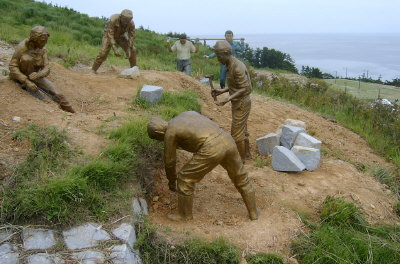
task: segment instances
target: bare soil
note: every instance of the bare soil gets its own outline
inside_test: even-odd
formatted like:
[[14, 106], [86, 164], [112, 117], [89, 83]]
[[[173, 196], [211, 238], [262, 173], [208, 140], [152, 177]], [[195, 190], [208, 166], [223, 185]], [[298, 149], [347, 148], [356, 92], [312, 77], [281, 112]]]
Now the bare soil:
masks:
[[[169, 221], [164, 215], [176, 210], [177, 202], [176, 196], [168, 190], [163, 169], [154, 170], [155, 184], [153, 194], [153, 200], [149, 201], [151, 221], [172, 240], [183, 234], [189, 234], [210, 239], [223, 236], [247, 252], [278, 252], [289, 256], [289, 245], [294, 238], [307, 230], [300, 220], [299, 213], [306, 213], [315, 218], [322, 202], [327, 195], [335, 195], [353, 201], [364, 210], [368, 221], [373, 224], [379, 223], [400, 224], [400, 219], [393, 213], [394, 195], [384, 186], [367, 174], [361, 172], [352, 164], [363, 164], [373, 167], [391, 167], [382, 158], [374, 154], [361, 137], [349, 130], [316, 114], [287, 103], [259, 96], [254, 94], [252, 98], [252, 109], [248, 123], [253, 159], [246, 162], [246, 167], [257, 194], [257, 203], [261, 214], [257, 221], [250, 221], [241, 198], [222, 167], [218, 166], [199, 183], [195, 192], [194, 213], [194, 220], [183, 223]], [[134, 115], [140, 115], [140, 109], [131, 104], [138, 90], [143, 84], [160, 85], [167, 91], [178, 91], [190, 90], [199, 94], [202, 113], [217, 122], [229, 132], [231, 120], [230, 104], [220, 107], [215, 105], [210, 94], [210, 87], [201, 84], [193, 78], [177, 72], [141, 71], [141, 76], [134, 80], [130, 80], [118, 78], [117, 74], [122, 68], [115, 67], [111, 70], [104, 70], [96, 75], [89, 73], [89, 67], [82, 65], [73, 69], [67, 69], [57, 63], [53, 63], [49, 78], [57, 85], [71, 102], [77, 113], [69, 114], [59, 109], [57, 104], [50, 100], [39, 100], [23, 90], [11, 80], [3, 79], [0, 83], [0, 179], [6, 180], [13, 170], [26, 156], [29, 146], [13, 141], [11, 135], [16, 129], [31, 123], [46, 126], [54, 126], [66, 130], [74, 146], [89, 154], [98, 155], [109, 142], [100, 130], [116, 127]], [[323, 154], [320, 167], [313, 172], [287, 173], [273, 171], [270, 165], [260, 168], [254, 166], [257, 153], [255, 142], [257, 138], [276, 131], [287, 118], [301, 120], [307, 123], [307, 129], [323, 142]], [[179, 167], [192, 156], [187, 152], [178, 151]], [[9, 61], [9, 56], [0, 58], [6, 67]], [[20, 122], [12, 121], [13, 116], [22, 117]]]

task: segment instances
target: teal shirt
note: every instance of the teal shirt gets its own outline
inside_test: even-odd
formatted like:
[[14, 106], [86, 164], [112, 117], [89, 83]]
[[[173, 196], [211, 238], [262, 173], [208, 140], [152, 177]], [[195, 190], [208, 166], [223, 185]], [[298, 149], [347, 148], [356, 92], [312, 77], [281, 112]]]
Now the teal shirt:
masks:
[[[230, 43], [230, 44], [232, 48], [232, 54], [234, 57], [238, 57], [237, 56], [239, 52], [243, 52], [244, 50], [244, 41], [243, 43], [236, 41], [232, 41], [232, 43]], [[213, 53], [208, 56], [209, 58], [213, 58], [217, 56], [215, 55], [217, 54]]]

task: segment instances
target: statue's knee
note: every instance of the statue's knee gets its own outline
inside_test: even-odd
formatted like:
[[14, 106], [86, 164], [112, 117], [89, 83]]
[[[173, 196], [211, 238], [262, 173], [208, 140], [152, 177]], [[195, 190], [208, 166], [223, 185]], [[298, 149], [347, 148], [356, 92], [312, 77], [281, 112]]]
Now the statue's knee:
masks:
[[194, 191], [194, 184], [192, 183], [188, 183], [184, 181], [180, 180], [178, 180], [177, 183], [177, 189], [178, 193], [183, 194], [181, 195], [189, 196], [193, 195]]
[[20, 61], [22, 63], [31, 63], [33, 62], [33, 58], [32, 56], [28, 54], [25, 54], [21, 56]]

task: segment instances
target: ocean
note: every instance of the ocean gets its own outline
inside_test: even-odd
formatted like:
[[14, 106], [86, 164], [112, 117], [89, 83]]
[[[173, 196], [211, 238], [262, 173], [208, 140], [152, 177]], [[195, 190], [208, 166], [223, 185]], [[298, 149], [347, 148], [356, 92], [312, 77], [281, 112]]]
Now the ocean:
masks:
[[[243, 35], [237, 34], [234, 38], [245, 38], [245, 42], [249, 44], [251, 48], [260, 48], [265, 47], [277, 49], [290, 55], [295, 62], [297, 68], [300, 70], [302, 66], [318, 67], [321, 71], [326, 72], [339, 77], [348, 77], [357, 78], [362, 75], [377, 79], [380, 77], [384, 80], [391, 80], [395, 78], [400, 78], [400, 34], [293, 34], [261, 34]], [[208, 45], [213, 45], [213, 42], [207, 42]], [[222, 37], [213, 35], [208, 37]]]

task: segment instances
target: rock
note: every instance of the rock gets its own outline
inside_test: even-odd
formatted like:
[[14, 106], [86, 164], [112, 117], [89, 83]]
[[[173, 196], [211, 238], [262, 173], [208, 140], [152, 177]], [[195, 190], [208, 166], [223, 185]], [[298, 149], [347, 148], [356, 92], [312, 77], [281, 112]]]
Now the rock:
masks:
[[305, 131], [306, 129], [306, 123], [302, 121], [298, 120], [291, 119], [287, 119], [284, 121], [284, 125], [294, 126], [296, 127], [300, 127], [304, 129]]
[[132, 248], [133, 248], [133, 245], [136, 241], [136, 237], [135, 230], [133, 226], [125, 223], [123, 223], [118, 228], [113, 231], [113, 233], [116, 237], [120, 239], [126, 243]]
[[0, 66], [4, 66], [4, 62], [0, 61]]
[[94, 264], [105, 263], [105, 257], [103, 253], [102, 252], [94, 251], [85, 251], [81, 252], [73, 253], [72, 256], [80, 262], [77, 263], [84, 264]]
[[38, 254], [32, 255], [27, 258], [27, 264], [63, 264], [65, 263], [61, 257], [57, 255], [44, 253], [40, 253]]
[[25, 250], [43, 250], [48, 249], [52, 247], [56, 244], [56, 241], [54, 236], [54, 232], [50, 230], [46, 230], [28, 229], [28, 228], [23, 230], [22, 236], [23, 240], [23, 246]]
[[147, 203], [143, 198], [135, 198], [133, 201], [133, 205], [132, 205], [134, 213], [134, 214], [139, 215], [146, 215], [148, 214], [148, 210]]
[[136, 66], [134, 66], [134, 67], [126, 69], [120, 72], [119, 76], [123, 78], [133, 79], [139, 76], [140, 76], [140, 72], [138, 67]]
[[15, 246], [11, 244], [7, 243], [0, 245], [0, 263], [3, 264], [18, 264], [18, 261], [19, 255], [17, 252], [18, 248]]
[[204, 78], [206, 77], [202, 78], [198, 81], [201, 83], [208, 86], [210, 85], [209, 82], [209, 78]]
[[97, 246], [99, 241], [106, 241], [111, 239], [107, 232], [101, 229], [101, 226], [96, 227], [96, 225], [94, 224], [89, 223], [63, 232], [64, 239], [67, 246], [70, 250], [86, 248], [93, 247]]
[[142, 263], [138, 252], [136, 251], [131, 251], [131, 249], [125, 244], [123, 245], [115, 246], [111, 248], [112, 253], [110, 255], [111, 262], [114, 264], [140, 264]]
[[282, 134], [280, 138], [280, 141], [281, 145], [289, 149], [291, 149], [295, 141], [298, 134], [302, 132], [305, 132], [304, 128], [285, 125], [282, 128]]
[[272, 166], [274, 170], [279, 171], [297, 172], [302, 171], [306, 168], [304, 164], [299, 160], [293, 152], [286, 148], [282, 146], [276, 146], [273, 151], [272, 156]]
[[21, 118], [17, 116], [14, 116], [13, 115], [12, 120], [16, 122], [20, 122], [21, 120]]
[[140, 93], [140, 98], [149, 103], [153, 104], [157, 103], [161, 100], [163, 91], [163, 87], [148, 85], [144, 85], [141, 90]]
[[320, 149], [321, 147], [322, 142], [319, 140], [307, 134], [307, 133], [302, 132], [300, 133], [299, 133], [294, 143], [294, 145], [312, 148]]
[[279, 135], [278, 135], [274, 133], [271, 133], [263, 137], [256, 139], [256, 143], [258, 148], [259, 153], [262, 155], [271, 155], [274, 147], [279, 145], [279, 139], [280, 139]]
[[301, 161], [305, 166], [307, 171], [311, 171], [315, 170], [318, 166], [320, 162], [320, 150], [315, 148], [311, 148], [300, 146], [294, 146], [291, 150]]

